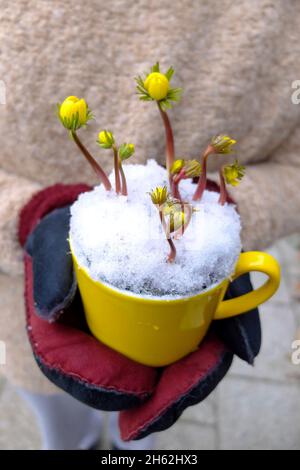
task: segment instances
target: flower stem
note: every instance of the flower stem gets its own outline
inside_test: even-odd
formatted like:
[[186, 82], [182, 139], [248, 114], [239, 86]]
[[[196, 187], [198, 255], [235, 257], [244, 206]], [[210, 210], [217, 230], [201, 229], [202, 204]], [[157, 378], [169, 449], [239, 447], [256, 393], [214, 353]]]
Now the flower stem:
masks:
[[212, 147], [209, 145], [206, 150], [203, 154], [201, 163], [202, 169], [201, 175], [200, 175], [196, 190], [193, 196], [193, 200], [196, 201], [196, 200], [200, 200], [206, 188], [207, 180], [207, 160], [208, 156], [212, 153]]
[[180, 201], [182, 201], [179, 189], [179, 185], [180, 181], [186, 177], [184, 169], [182, 169], [179, 173], [172, 178], [172, 183], [171, 187], [172, 189], [172, 193], [173, 197], [174, 197]]
[[75, 142], [82, 153], [100, 179], [104, 186], [107, 191], [110, 191], [112, 187], [110, 182], [105, 172], [92, 156], [87, 149], [82, 143], [77, 134], [75, 131], [72, 131], [71, 134]]
[[226, 187], [226, 185], [224, 177], [224, 167], [221, 167], [220, 171], [219, 169], [220, 183], [220, 196], [218, 202], [219, 204], [223, 206], [225, 203], [227, 199], [228, 195]]
[[176, 256], [176, 249], [173, 241], [167, 228], [167, 226], [162, 210], [159, 209], [159, 214], [162, 226], [166, 235], [167, 242], [168, 242], [170, 247], [170, 251], [168, 256], [166, 261], [171, 263], [175, 260]]
[[121, 191], [120, 174], [119, 167], [119, 163], [118, 150], [115, 144], [113, 144], [112, 149], [113, 149], [114, 157], [114, 163], [115, 181], [115, 189], [117, 194], [119, 194]]
[[121, 193], [122, 195], [126, 196], [128, 195], [127, 186], [125, 175], [122, 164], [121, 160], [119, 160], [119, 169], [121, 177], [122, 186]]
[[166, 136], [166, 165], [168, 173], [169, 176], [170, 174], [170, 170], [172, 165], [174, 161], [174, 156], [175, 152], [174, 147], [174, 140], [173, 133], [170, 121], [168, 116], [166, 112], [162, 110], [159, 104], [158, 102], [158, 108], [164, 124]]
[[173, 240], [171, 238], [167, 238], [167, 240], [169, 244], [170, 248], [170, 252], [167, 259], [167, 262], [171, 263], [175, 260], [176, 256], [176, 249]]
[[173, 197], [181, 201], [181, 197], [178, 185], [180, 180], [178, 182], [173, 179], [175, 178], [172, 178], [171, 189], [171, 190]]

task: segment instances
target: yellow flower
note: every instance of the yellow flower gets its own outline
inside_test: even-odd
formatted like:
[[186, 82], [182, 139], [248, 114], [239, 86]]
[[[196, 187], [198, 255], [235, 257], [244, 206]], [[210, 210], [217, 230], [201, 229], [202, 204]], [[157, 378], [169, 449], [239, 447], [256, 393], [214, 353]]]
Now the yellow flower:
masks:
[[151, 98], [157, 101], [159, 101], [163, 99], [167, 96], [169, 89], [169, 81], [165, 75], [159, 72], [151, 72], [146, 78], [144, 82], [144, 87], [148, 92]]
[[173, 162], [173, 163], [170, 170], [171, 174], [178, 174], [183, 167], [185, 162], [184, 161], [183, 159], [178, 159]]
[[226, 135], [220, 135], [213, 137], [211, 141], [211, 145], [214, 149], [216, 153], [221, 154], [227, 154], [231, 153], [233, 144], [236, 144], [236, 140], [233, 139]]
[[195, 159], [193, 160], [189, 160], [185, 162], [184, 169], [185, 177], [190, 178], [194, 178], [200, 176], [200, 175], [202, 171], [202, 167], [200, 163], [196, 160]]
[[245, 173], [245, 167], [239, 165], [237, 160], [235, 160], [233, 164], [225, 166], [223, 170], [224, 178], [226, 183], [232, 185], [232, 186], [236, 186], [239, 184], [243, 177]]
[[163, 204], [167, 201], [168, 197], [168, 191], [166, 186], [162, 187], [159, 186], [157, 187], [149, 193], [152, 201], [154, 205], [155, 204], [161, 205]]
[[161, 73], [159, 62], [158, 62], [152, 66], [150, 72], [145, 77], [139, 76], [135, 78], [137, 85], [136, 89], [140, 99], [143, 101], [157, 101], [161, 110], [164, 111], [172, 107], [172, 102], [178, 102], [180, 99], [182, 90], [179, 88], [173, 88], [169, 85], [174, 73], [173, 67], [169, 67], [165, 74]]
[[98, 144], [103, 148], [107, 149], [111, 148], [115, 141], [112, 132], [105, 130], [101, 131], [100, 131], [98, 135]]
[[135, 147], [134, 144], [130, 143], [129, 144], [125, 143], [124, 143], [120, 145], [119, 150], [119, 156], [122, 161], [132, 156], [135, 151]]
[[196, 159], [184, 161], [186, 160], [176, 160], [175, 161], [172, 166], [170, 171], [172, 175], [179, 175], [175, 177], [174, 176], [174, 180], [177, 184], [180, 180], [181, 179], [192, 178], [200, 176], [200, 175], [202, 171], [202, 166]]
[[84, 99], [80, 99], [75, 96], [69, 96], [64, 100], [62, 104], [58, 104], [59, 117], [63, 125], [68, 129], [72, 131], [76, 131], [78, 129], [82, 126], [86, 125], [88, 120], [92, 118], [91, 112], [89, 110], [86, 102]]

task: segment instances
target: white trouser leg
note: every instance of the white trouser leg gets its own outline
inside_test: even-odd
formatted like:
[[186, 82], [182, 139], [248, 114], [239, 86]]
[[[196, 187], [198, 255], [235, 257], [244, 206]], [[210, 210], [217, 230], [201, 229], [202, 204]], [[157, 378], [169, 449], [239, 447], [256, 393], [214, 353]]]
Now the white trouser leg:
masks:
[[64, 450], [87, 449], [96, 444], [99, 439], [102, 429], [102, 419], [101, 412], [86, 405], [64, 392], [51, 395], [47, 395], [28, 392], [23, 389], [18, 389], [19, 393], [30, 406], [36, 416], [41, 431], [44, 450]]

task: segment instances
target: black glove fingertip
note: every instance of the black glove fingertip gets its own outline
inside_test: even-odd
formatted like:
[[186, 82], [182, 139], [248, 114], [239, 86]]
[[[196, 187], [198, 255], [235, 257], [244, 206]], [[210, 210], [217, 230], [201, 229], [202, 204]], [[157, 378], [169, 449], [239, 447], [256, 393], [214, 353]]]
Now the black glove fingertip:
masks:
[[42, 318], [50, 322], [55, 321], [60, 315], [69, 305], [72, 301], [75, 295], [77, 287], [76, 279], [74, 274], [72, 258], [68, 241], [70, 213], [70, 206], [54, 210], [41, 220], [26, 242], [25, 249], [32, 259], [33, 281], [33, 294], [35, 306], [38, 315]]

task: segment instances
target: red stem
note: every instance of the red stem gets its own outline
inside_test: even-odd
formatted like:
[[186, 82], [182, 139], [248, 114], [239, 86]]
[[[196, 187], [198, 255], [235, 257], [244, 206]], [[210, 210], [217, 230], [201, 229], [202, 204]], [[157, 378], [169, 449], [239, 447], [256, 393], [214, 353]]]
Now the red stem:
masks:
[[170, 236], [171, 235], [167, 233], [167, 225], [164, 218], [163, 214], [161, 210], [159, 210], [159, 214], [160, 218], [164, 231], [166, 235], [167, 242], [168, 242], [170, 247], [170, 251], [167, 258], [167, 262], [173, 263], [172, 262], [175, 260], [176, 256], [176, 249], [174, 244]]
[[181, 180], [186, 178], [185, 170], [183, 169], [181, 169], [179, 173], [175, 175], [172, 179], [172, 194], [173, 196], [181, 201], [182, 200], [181, 197], [179, 190], [179, 184]]
[[175, 260], [176, 256], [176, 249], [174, 244], [171, 238], [167, 238], [167, 240], [169, 244], [170, 248], [170, 252], [167, 259], [167, 262], [171, 263]]
[[173, 179], [176, 184], [179, 184], [180, 181], [185, 178], [185, 173], [183, 169], [179, 171], [179, 173], [174, 176]]
[[125, 196], [127, 196], [128, 195], [126, 179], [125, 176], [121, 161], [119, 163], [119, 168], [121, 176], [122, 185], [121, 194]]
[[119, 194], [121, 191], [120, 175], [119, 168], [119, 164], [118, 151], [116, 145], [113, 145], [114, 159], [114, 163], [115, 181], [115, 189], [117, 194]]
[[170, 169], [174, 161], [174, 156], [175, 152], [174, 145], [174, 140], [173, 133], [170, 121], [168, 116], [166, 112], [162, 110], [159, 104], [157, 102], [160, 113], [161, 116], [164, 124], [166, 136], [166, 165], [169, 176], [170, 174]]
[[226, 187], [226, 185], [223, 172], [225, 168], [221, 167], [220, 171], [219, 169], [220, 183], [220, 194], [219, 201], [218, 199], [219, 204], [223, 206], [227, 200], [228, 195]]
[[175, 182], [173, 178], [172, 180], [171, 191], [174, 198], [175, 198], [181, 201], [181, 197], [178, 185], [179, 185], [180, 180]]
[[202, 171], [200, 176], [199, 179], [196, 190], [193, 196], [193, 200], [196, 201], [196, 200], [200, 200], [206, 188], [207, 180], [207, 159], [210, 153], [211, 153], [210, 146], [209, 146], [202, 156], [202, 163], [201, 161], [202, 167]]
[[75, 142], [82, 153], [100, 179], [104, 186], [107, 191], [110, 191], [112, 188], [111, 184], [107, 176], [104, 171], [101, 167], [92, 156], [80, 140], [75, 131], [72, 131], [72, 136]]

